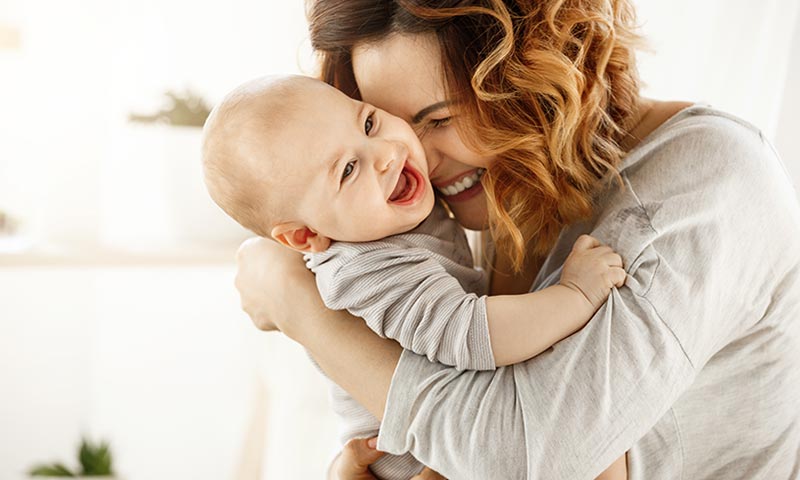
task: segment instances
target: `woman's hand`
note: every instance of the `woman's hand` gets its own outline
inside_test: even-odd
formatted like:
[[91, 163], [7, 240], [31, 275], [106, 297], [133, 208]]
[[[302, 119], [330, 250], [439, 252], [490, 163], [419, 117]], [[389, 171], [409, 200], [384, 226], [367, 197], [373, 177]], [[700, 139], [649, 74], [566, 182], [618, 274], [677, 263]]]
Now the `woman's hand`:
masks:
[[329, 480], [376, 480], [376, 477], [369, 471], [369, 466], [386, 453], [376, 450], [377, 438], [372, 438], [352, 439], [347, 442], [339, 455], [334, 461], [330, 468]]
[[[386, 453], [376, 450], [377, 438], [350, 439], [344, 447], [341, 453], [334, 461], [330, 468], [329, 480], [376, 480], [375, 476], [369, 471], [369, 466]], [[434, 471], [426, 467], [417, 475], [409, 480], [447, 480]]]
[[243, 242], [236, 254], [238, 269], [235, 281], [235, 285], [240, 295], [242, 309], [248, 314], [255, 325], [262, 330], [284, 330], [291, 318], [298, 301], [312, 300], [321, 303], [312, 274], [305, 266], [301, 256], [296, 252], [284, 247], [273, 241], [259, 237], [254, 237]]
[[436, 472], [427, 467], [425, 467], [418, 475], [414, 476], [411, 480], [448, 480]]

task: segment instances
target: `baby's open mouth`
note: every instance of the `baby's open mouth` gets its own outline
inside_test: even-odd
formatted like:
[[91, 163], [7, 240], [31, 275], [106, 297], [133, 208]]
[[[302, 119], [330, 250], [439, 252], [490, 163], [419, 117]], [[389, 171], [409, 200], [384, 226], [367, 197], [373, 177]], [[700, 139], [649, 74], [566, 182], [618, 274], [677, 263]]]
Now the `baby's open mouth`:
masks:
[[420, 180], [417, 173], [406, 164], [400, 174], [396, 185], [388, 200], [393, 203], [405, 203], [413, 200], [420, 184]]

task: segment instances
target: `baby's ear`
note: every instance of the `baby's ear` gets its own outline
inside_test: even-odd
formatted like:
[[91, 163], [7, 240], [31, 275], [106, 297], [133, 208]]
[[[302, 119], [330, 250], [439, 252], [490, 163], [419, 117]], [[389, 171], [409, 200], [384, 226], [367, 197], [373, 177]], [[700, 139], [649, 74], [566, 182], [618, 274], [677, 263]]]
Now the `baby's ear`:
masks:
[[293, 222], [291, 223], [284, 223], [276, 226], [271, 230], [271, 235], [275, 240], [284, 245], [297, 251], [305, 253], [313, 253], [325, 251], [330, 246], [331, 240], [327, 237], [318, 234], [305, 225]]

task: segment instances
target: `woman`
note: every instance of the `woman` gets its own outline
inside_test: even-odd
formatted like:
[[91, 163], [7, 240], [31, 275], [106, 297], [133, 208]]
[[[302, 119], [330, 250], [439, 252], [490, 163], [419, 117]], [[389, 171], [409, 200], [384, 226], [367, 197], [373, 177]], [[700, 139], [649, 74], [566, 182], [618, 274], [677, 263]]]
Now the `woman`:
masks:
[[[317, 0], [310, 8], [312, 42], [323, 58], [323, 78], [345, 91], [407, 120], [418, 129], [429, 159], [433, 184], [450, 193], [449, 185], [477, 168], [487, 168], [481, 183], [457, 195], [442, 195], [460, 224], [471, 229], [489, 228], [495, 245], [493, 293], [518, 293], [552, 284], [575, 238], [589, 232], [623, 255], [629, 278], [583, 330], [530, 361], [492, 372], [460, 372], [427, 361], [374, 334], [347, 313], [325, 310], [301, 261], [262, 241], [247, 242], [240, 250], [238, 284], [244, 308], [262, 330], [277, 328], [306, 347], [329, 376], [383, 421], [378, 449], [395, 453], [409, 451], [424, 463], [452, 479], [523, 478], [592, 479], [627, 451], [629, 478], [796, 478], [800, 473], [800, 321], [800, 212], [779, 160], [759, 132], [744, 122], [702, 106], [640, 98], [634, 56], [633, 9], [628, 1], [576, 0], [507, 1]], [[366, 463], [378, 454], [361, 444], [349, 449], [335, 464], [341, 478], [367, 478]]]

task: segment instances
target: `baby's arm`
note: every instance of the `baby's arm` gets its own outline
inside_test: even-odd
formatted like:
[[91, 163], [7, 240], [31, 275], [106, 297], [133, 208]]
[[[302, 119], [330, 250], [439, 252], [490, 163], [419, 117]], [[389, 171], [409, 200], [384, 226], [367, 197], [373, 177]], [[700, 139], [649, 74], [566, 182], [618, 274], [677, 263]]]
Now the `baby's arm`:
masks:
[[607, 266], [621, 263], [621, 259], [608, 247], [599, 246], [599, 242], [587, 236], [578, 241], [565, 265], [560, 284], [541, 291], [522, 295], [486, 297], [466, 292], [456, 279], [446, 271], [429, 250], [418, 248], [405, 248], [374, 242], [350, 246], [322, 261], [314, 260], [307, 263], [316, 275], [318, 288], [326, 307], [336, 310], [346, 309], [355, 316], [363, 318], [371, 329], [381, 336], [397, 340], [403, 347], [437, 362], [465, 370], [487, 370], [521, 361], [536, 355], [582, 327], [605, 301], [612, 286], [624, 283], [625, 273], [621, 268]]
[[624, 283], [626, 275], [622, 267], [622, 258], [609, 247], [587, 235], [583, 235], [576, 242], [564, 265], [559, 284], [531, 293], [519, 295], [492, 296], [487, 298], [486, 306], [490, 339], [496, 365], [503, 366], [518, 363], [537, 355], [583, 327], [606, 300], [613, 286], [621, 287]]
[[[370, 329], [382, 337], [397, 340], [403, 347], [437, 362], [464, 370], [490, 370], [495, 368], [486, 317], [486, 297], [467, 292], [455, 277], [447, 271], [441, 258], [437, 257], [431, 250], [382, 242], [369, 242], [363, 244], [335, 245], [325, 253], [309, 259], [307, 265], [315, 273], [318, 289], [326, 306], [335, 310], [345, 309], [357, 317], [363, 318]], [[470, 265], [450, 266], [454, 269], [474, 272]]]

